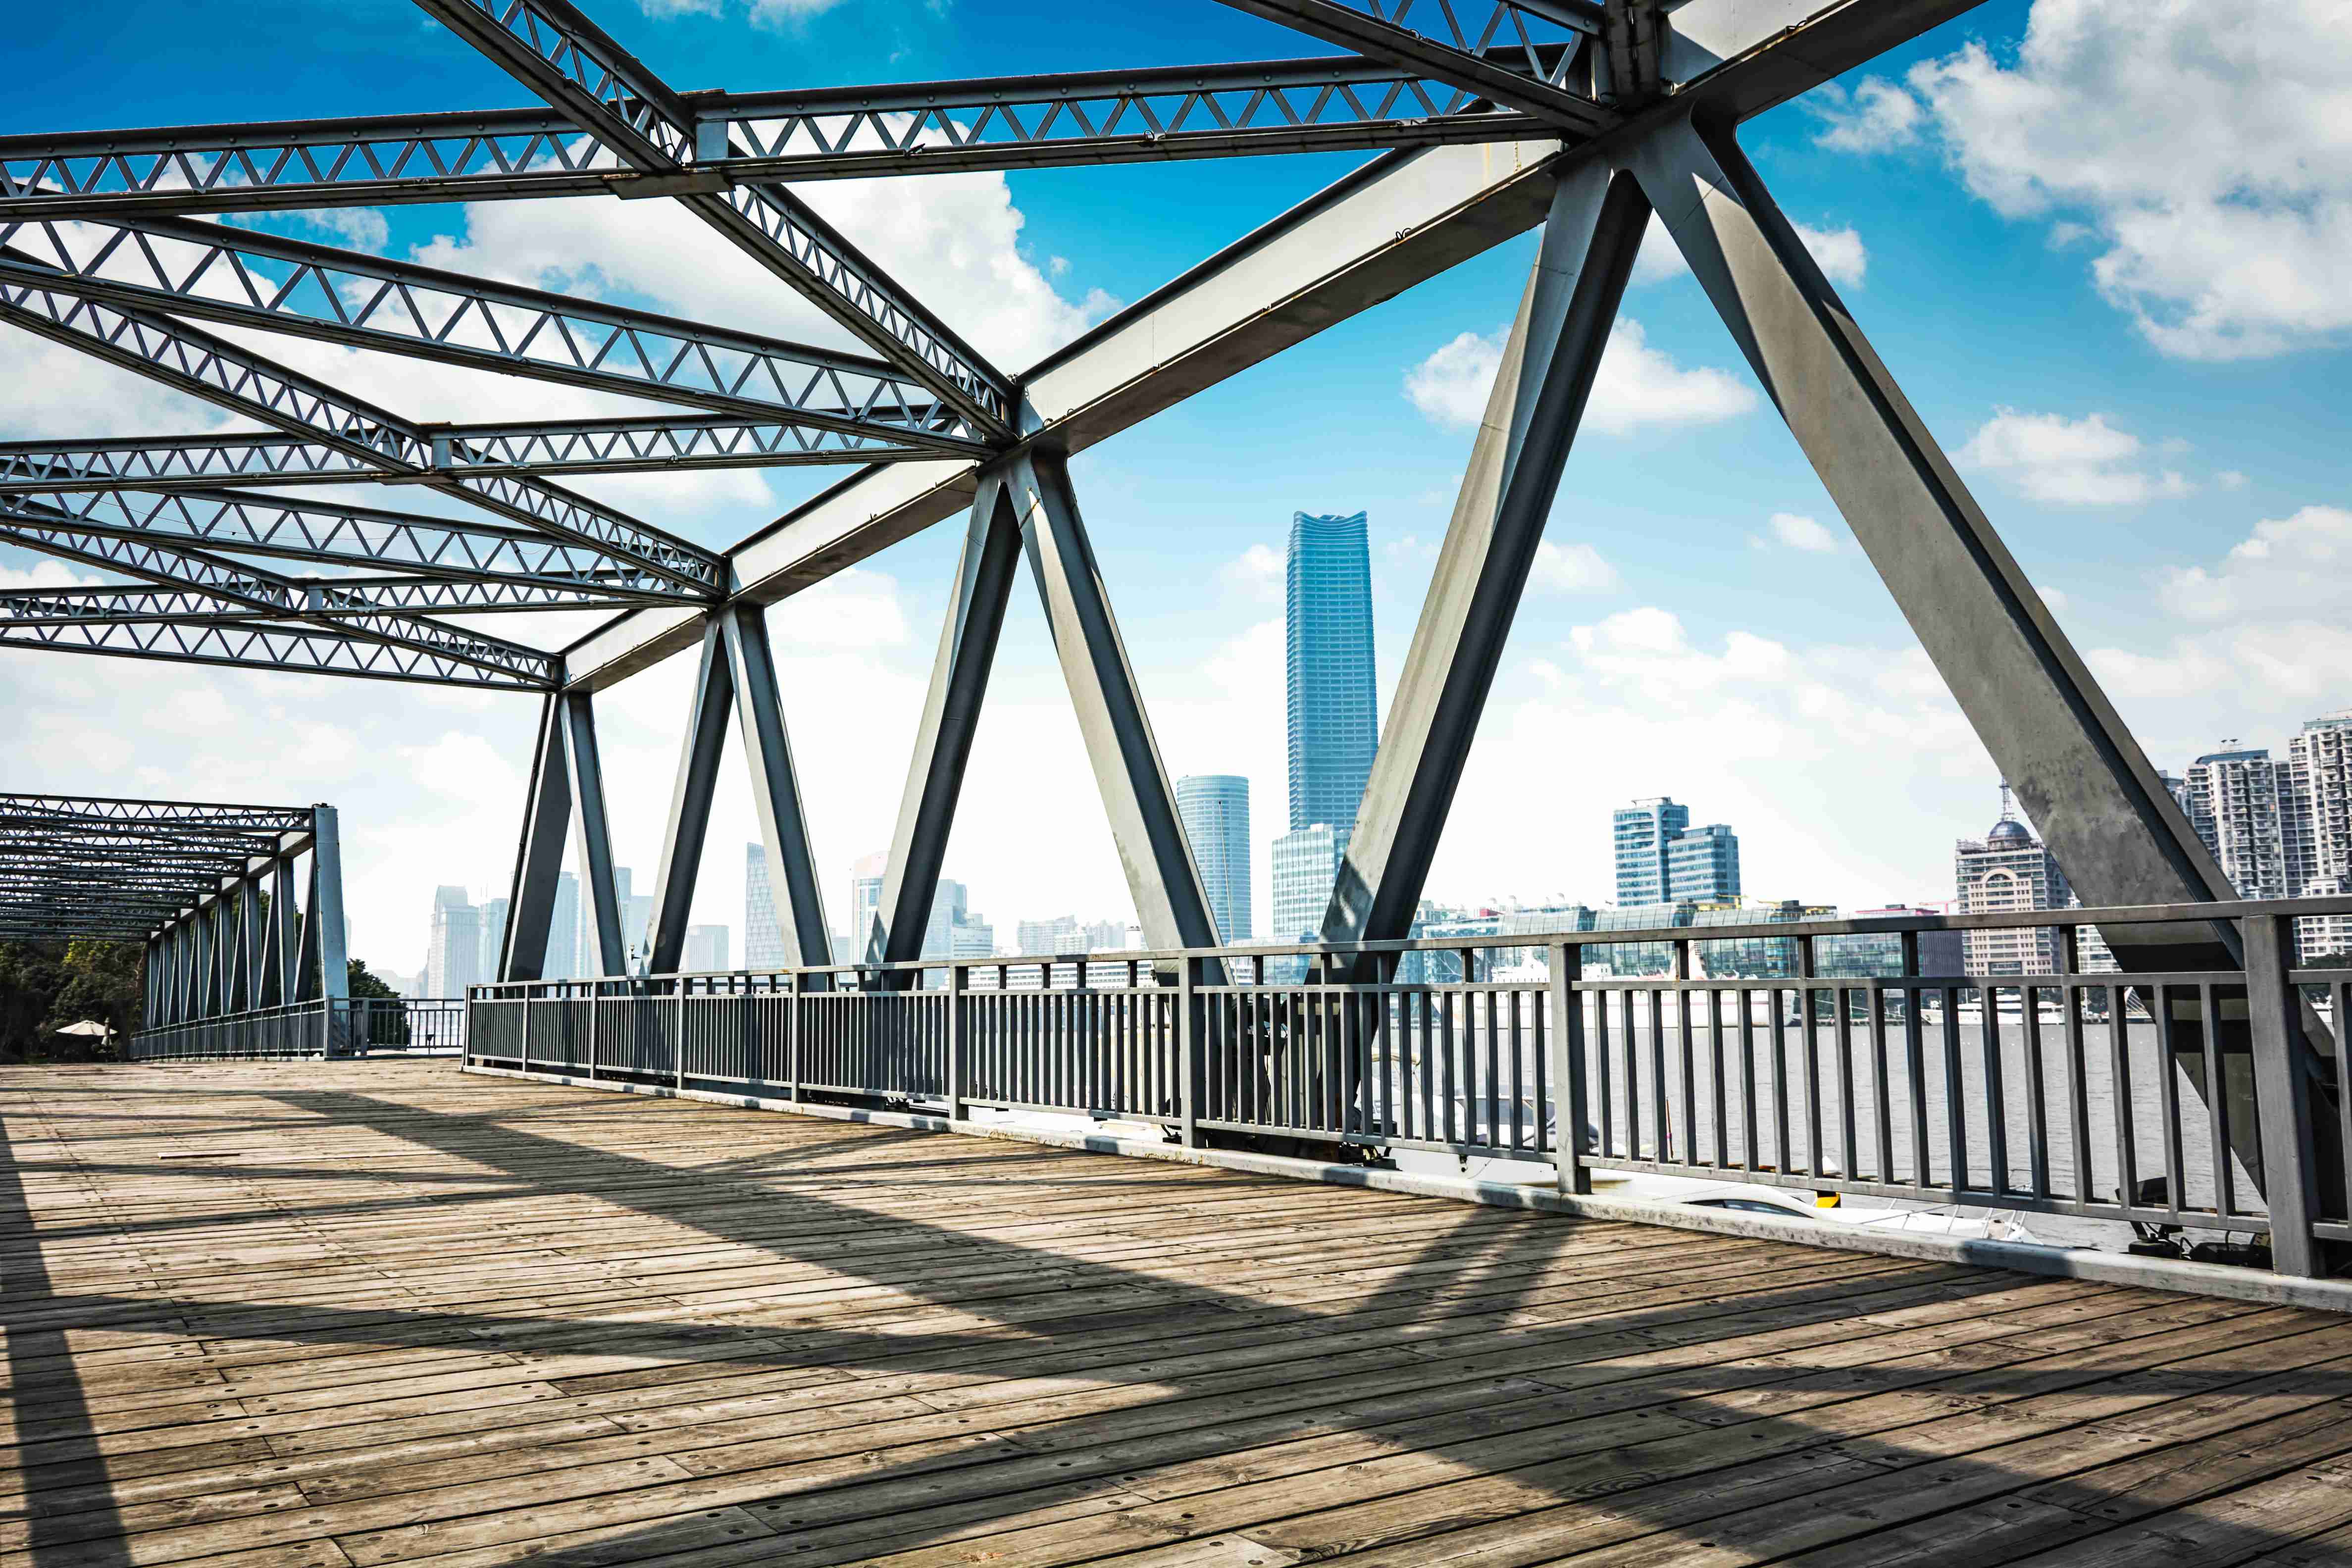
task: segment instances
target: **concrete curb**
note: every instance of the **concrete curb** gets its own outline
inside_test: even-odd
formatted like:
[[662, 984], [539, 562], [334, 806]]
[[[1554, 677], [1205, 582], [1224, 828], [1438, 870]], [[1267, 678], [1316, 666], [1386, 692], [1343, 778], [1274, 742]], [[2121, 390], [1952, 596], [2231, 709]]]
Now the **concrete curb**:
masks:
[[1379, 1170], [1286, 1156], [1208, 1149], [956, 1120], [924, 1113], [876, 1111], [743, 1094], [591, 1079], [572, 1074], [467, 1065], [466, 1072], [851, 1122], [966, 1135], [1197, 1166], [1601, 1220], [1638, 1223], [1947, 1264], [1964, 1264], [2048, 1276], [2352, 1314], [2352, 1280], [2304, 1280], [2248, 1269], [2141, 1258], [2095, 1249], [1874, 1231], [1741, 1212], [1700, 1209], [1650, 1200], [1579, 1197], [1514, 1185]]

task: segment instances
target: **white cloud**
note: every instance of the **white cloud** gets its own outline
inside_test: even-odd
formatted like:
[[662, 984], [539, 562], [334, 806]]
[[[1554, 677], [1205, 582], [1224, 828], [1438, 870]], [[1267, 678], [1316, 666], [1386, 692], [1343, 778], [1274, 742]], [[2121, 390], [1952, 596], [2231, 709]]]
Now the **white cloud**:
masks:
[[1622, 586], [1618, 572], [1590, 543], [1578, 542], [1562, 548], [1547, 539], [1538, 542], [1530, 575], [1530, 585], [1539, 590], [1562, 593], [1585, 593], [1609, 591]]
[[1769, 519], [1770, 540], [1756, 536], [1751, 541], [1759, 546], [1769, 543], [1808, 553], [1832, 553], [1839, 548], [1837, 538], [1832, 530], [1810, 516], [1776, 511]]
[[[1639, 321], [1622, 316], [1611, 334], [1584, 415], [1584, 428], [1609, 434], [1626, 434], [1638, 429], [1714, 423], [1752, 411], [1759, 401], [1751, 388], [1729, 373], [1707, 367], [1682, 369], [1663, 350], [1650, 347]], [[1405, 377], [1405, 396], [1426, 418], [1448, 427], [1473, 427], [1480, 423], [1507, 338], [1507, 328], [1486, 336], [1465, 331], [1434, 351]]]
[[1826, 84], [1801, 101], [1824, 122], [1824, 130], [1814, 139], [1819, 146], [1849, 152], [1874, 152], [1916, 143], [1924, 110], [1917, 99], [1897, 84], [1875, 77], [1864, 78], [1849, 93], [1835, 83]]
[[2005, 408], [1985, 423], [1958, 455], [1959, 462], [2005, 476], [2030, 499], [2058, 505], [2131, 505], [2187, 495], [2192, 487], [2177, 470], [2150, 470], [2135, 463], [2144, 450], [2139, 438], [2109, 424], [2102, 413], [2074, 420], [2058, 413], [2029, 413]]
[[2155, 757], [2184, 759], [2219, 736], [2250, 733], [2251, 722], [2267, 721], [2282, 733], [2314, 714], [2352, 705], [2352, 630], [2344, 623], [2342, 583], [2352, 574], [2352, 509], [2310, 505], [2282, 519], [2263, 520], [2215, 562], [2167, 568], [2155, 577], [2156, 623], [2171, 634], [2158, 642], [2089, 649], [2084, 658]]
[[2054, 613], [2063, 612], [2070, 601], [2069, 597], [2063, 591], [2046, 585], [2035, 584], [2035, 591], [2051, 612]]
[[2244, 620], [2275, 622], [2305, 616], [2340, 619], [2346, 601], [2346, 582], [2352, 580], [2352, 509], [2311, 505], [2283, 519], [2263, 521], [2211, 570], [2200, 567], [2168, 569], [2159, 580], [2159, 601], [2171, 615], [2205, 625]]
[[[1868, 262], [1867, 248], [1858, 231], [1850, 225], [1835, 229], [1821, 229], [1799, 223], [1791, 225], [1823, 272], [1833, 284], [1858, 287], [1864, 281]], [[1632, 281], [1638, 287], [1687, 274], [1687, 264], [1663, 224], [1653, 214], [1637, 257]]]
[[2221, 489], [2232, 491], [2243, 488], [2250, 481], [2244, 473], [2235, 470], [2222, 470], [2215, 476], [2215, 482]]
[[100, 586], [101, 578], [78, 571], [67, 562], [52, 559], [37, 559], [27, 568], [0, 566], [0, 590], [45, 589]]
[[1277, 605], [1283, 601], [1286, 568], [1284, 553], [1264, 543], [1254, 543], [1240, 555], [1219, 568], [1219, 579], [1228, 590], [1247, 601]]
[[[1995, 770], [1919, 651], [1796, 643], [1740, 630], [1699, 639], [1670, 610], [1643, 605], [1574, 628], [1563, 643], [1513, 662], [1502, 674], [1433, 870], [1432, 896], [1485, 900], [1507, 892], [1556, 887], [1594, 903], [1610, 897], [1606, 812], [1632, 796], [1671, 792], [1706, 820], [1733, 822], [1742, 838], [1744, 883], [1754, 894], [1861, 904], [1880, 899], [1948, 897], [1949, 838], [1990, 820]], [[1541, 814], [1570, 831], [1529, 836], [1529, 779], [1542, 780]]]
[[2261, 10], [2261, 26], [2202, 0], [2037, 0], [2014, 57], [1999, 57], [1979, 41], [1911, 68], [1905, 88], [1873, 78], [1831, 111], [1830, 146], [1897, 145], [1923, 117], [1971, 190], [2009, 217], [2046, 219], [2058, 230], [2088, 232], [2101, 246], [2091, 266], [2093, 283], [2163, 353], [2216, 361], [2333, 345], [2352, 331], [2352, 273], [2340, 261], [2352, 244], [2352, 36], [2336, 0], [2282, 0]]

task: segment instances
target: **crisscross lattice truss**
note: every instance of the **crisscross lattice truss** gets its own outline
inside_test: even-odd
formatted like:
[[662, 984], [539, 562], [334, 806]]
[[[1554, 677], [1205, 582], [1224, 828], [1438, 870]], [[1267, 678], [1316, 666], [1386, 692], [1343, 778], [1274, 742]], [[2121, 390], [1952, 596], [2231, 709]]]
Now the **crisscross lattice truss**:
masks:
[[[1093, 429], [1036, 402], [1037, 380], [995, 368], [782, 182], [1341, 150], [1394, 150], [1367, 172], [1400, 177], [1430, 151], [1475, 142], [1497, 150], [1424, 171], [1452, 189], [1428, 245], [1390, 227], [1390, 268], [1371, 268], [1328, 321], [1528, 225], [1535, 214], [1493, 199], [1535, 163], [1611, 133], [1713, 78], [1736, 116], [1779, 99], [1885, 40], [1815, 17], [1854, 3], [1622, 0], [1228, 0], [1343, 52], [1250, 62], [844, 89], [737, 93], [676, 91], [566, 0], [418, 0], [424, 10], [509, 73], [538, 101], [527, 109], [0, 137], [0, 319], [216, 404], [257, 431], [0, 445], [0, 539], [132, 580], [126, 586], [0, 593], [0, 643], [544, 691], [597, 671], [478, 629], [480, 612], [594, 608], [656, 612], [777, 598], [782, 582], [562, 486], [566, 476], [741, 466], [855, 465], [854, 491], [879, 486], [880, 543], [905, 531], [883, 464], [922, 463], [924, 494], [970, 494], [970, 472], [1032, 447], [1065, 452], [1205, 384], [1202, 362], [1136, 366]], [[665, 198], [721, 234], [854, 335], [856, 351], [818, 347], [299, 241], [197, 214], [543, 197]], [[673, 412], [478, 425], [389, 411], [278, 362], [209, 329], [257, 329], [629, 398]], [[1314, 276], [1304, 255], [1259, 280], [1261, 319], [1230, 318], [1223, 374], [1316, 328], [1263, 315]], [[393, 506], [358, 507], [286, 486], [402, 486]], [[1328, 196], [1305, 205], [1253, 239], [1336, 223]], [[1944, 0], [1895, 25], [1899, 37], [1957, 7]], [[1815, 26], [1810, 54], [1777, 37], [1792, 22]], [[1786, 59], [1742, 60], [1776, 42]]]

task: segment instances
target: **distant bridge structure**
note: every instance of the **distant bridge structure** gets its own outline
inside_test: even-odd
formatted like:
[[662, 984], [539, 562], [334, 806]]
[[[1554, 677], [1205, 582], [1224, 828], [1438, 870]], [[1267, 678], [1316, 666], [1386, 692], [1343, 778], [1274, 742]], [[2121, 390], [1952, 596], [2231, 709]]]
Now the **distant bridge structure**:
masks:
[[[566, 0], [418, 0], [539, 100], [521, 110], [0, 138], [0, 318], [253, 420], [267, 434], [15, 443], [0, 450], [0, 539], [130, 578], [135, 585], [0, 594], [0, 644], [533, 692], [543, 703], [499, 978], [539, 981], [566, 840], [577, 847], [590, 965], [610, 977], [627, 968], [596, 734], [596, 695], [658, 661], [698, 649], [699, 664], [645, 946], [649, 973], [677, 970], [728, 727], [740, 731], [788, 956], [832, 989], [827, 929], [764, 613], [918, 530], [961, 517], [967, 530], [872, 930], [855, 934], [875, 986], [898, 987], [917, 959], [1006, 603], [1024, 561], [1041, 600], [1150, 950], [1215, 954], [1221, 946], [1066, 466], [1069, 456], [1517, 235], [1542, 231], [1324, 926], [1334, 981], [1377, 982], [1379, 945], [1405, 938], [1644, 230], [1661, 220], [1984, 744], [2089, 905], [2204, 909], [2233, 899], [2220, 868], [1738, 144], [1741, 123], [1972, 8], [1975, 0], [1230, 0], [1326, 47], [1307, 58], [807, 91], [680, 92]], [[1023, 371], [995, 367], [784, 182], [1356, 149], [1380, 156]], [[725, 236], [862, 343], [847, 352], [194, 220], [194, 214], [591, 195], [662, 200]], [[377, 406], [205, 329], [210, 325], [286, 334], [670, 404], [669, 415], [457, 425]], [[563, 486], [565, 476], [787, 464], [850, 465], [844, 479], [728, 550], [711, 551]], [[2167, 1047], [2197, 1085], [2225, 1078], [2226, 1134], [2258, 1174], [2248, 1002], [2243, 984], [2173, 993]], [[2252, 974], [2240, 919], [2190, 914], [2106, 931], [2128, 975]], [[584, 607], [615, 613], [560, 651], [454, 625], [447, 615]], [[449, 516], [316, 501], [300, 486], [362, 480], [437, 492]], [[2333, 1085], [2333, 1043], [2306, 1013], [2298, 1077]], [[2334, 1169], [2335, 1119], [2320, 1117], [2321, 1167]], [[252, 558], [334, 569], [298, 577]]]

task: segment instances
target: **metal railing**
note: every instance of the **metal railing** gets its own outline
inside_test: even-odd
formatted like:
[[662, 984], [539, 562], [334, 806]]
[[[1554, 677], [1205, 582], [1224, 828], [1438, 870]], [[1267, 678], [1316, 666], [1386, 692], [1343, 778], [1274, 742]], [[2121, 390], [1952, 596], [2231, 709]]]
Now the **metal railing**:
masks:
[[[2352, 1097], [2339, 1093], [2334, 1032], [2352, 1011], [2352, 970], [2292, 969], [2294, 918], [2352, 914], [2352, 898], [1613, 931], [1521, 933], [1430, 941], [1144, 953], [490, 985], [472, 988], [469, 1065], [793, 1100], [847, 1095], [965, 1115], [973, 1108], [1075, 1113], [1159, 1126], [1185, 1145], [1250, 1134], [1370, 1150], [1427, 1150], [1551, 1165], [1562, 1191], [1590, 1192], [1592, 1168], [1740, 1181], [1891, 1199], [2022, 1210], [2267, 1239], [2283, 1272], [2320, 1272], [2323, 1242], [2352, 1245]], [[2237, 933], [2244, 958], [2230, 968], [2126, 975], [2084, 965], [2089, 928], [2182, 924]], [[1919, 936], [1947, 931], [2036, 931], [2037, 973], [1922, 974]], [[1402, 955], [1451, 953], [1460, 981], [1399, 983]], [[1751, 972], [1709, 972], [1710, 957], [1736, 951]]]
[[461, 1055], [465, 1048], [469, 1009], [466, 998], [322, 998], [161, 1027], [132, 1036], [127, 1060], [144, 1062], [238, 1060], [285, 1060], [391, 1054]]

